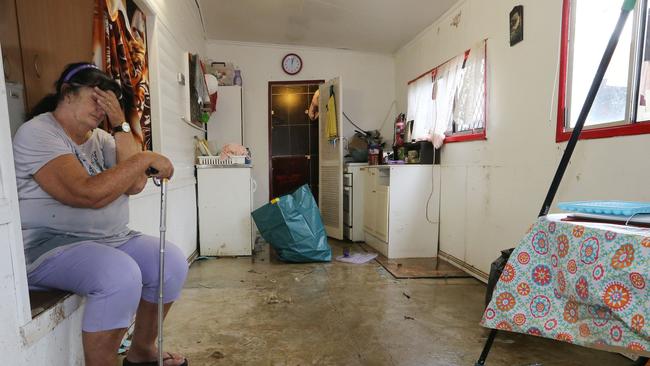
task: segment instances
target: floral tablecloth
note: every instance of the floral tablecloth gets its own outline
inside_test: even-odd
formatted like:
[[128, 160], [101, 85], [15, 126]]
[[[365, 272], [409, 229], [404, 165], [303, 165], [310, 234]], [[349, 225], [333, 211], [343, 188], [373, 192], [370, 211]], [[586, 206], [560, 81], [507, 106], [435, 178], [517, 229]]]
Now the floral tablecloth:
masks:
[[538, 219], [513, 252], [500, 278], [489, 306], [485, 310], [481, 324], [485, 327], [540, 336], [591, 347], [625, 351], [647, 355], [650, 348], [650, 309], [650, 294], [647, 289], [647, 282], [650, 275], [650, 229], [625, 227], [619, 225], [567, 222], [561, 220], [566, 215], [550, 215]]

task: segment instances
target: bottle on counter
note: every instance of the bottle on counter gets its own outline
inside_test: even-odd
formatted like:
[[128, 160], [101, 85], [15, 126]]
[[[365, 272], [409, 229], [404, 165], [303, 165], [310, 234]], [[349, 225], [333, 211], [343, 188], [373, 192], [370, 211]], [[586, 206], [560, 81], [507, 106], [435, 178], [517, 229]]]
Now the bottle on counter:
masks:
[[234, 85], [237, 85], [242, 86], [243, 81], [241, 75], [241, 70], [234, 70], [234, 76], [233, 81]]
[[382, 150], [381, 145], [377, 144], [370, 144], [368, 147], [368, 164], [371, 165], [377, 165], [381, 164], [382, 160]]

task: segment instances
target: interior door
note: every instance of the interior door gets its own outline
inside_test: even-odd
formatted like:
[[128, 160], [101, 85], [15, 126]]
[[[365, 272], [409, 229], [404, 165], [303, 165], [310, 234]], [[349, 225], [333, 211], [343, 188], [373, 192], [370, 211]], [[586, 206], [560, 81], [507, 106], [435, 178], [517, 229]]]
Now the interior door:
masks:
[[319, 198], [318, 169], [319, 154], [318, 150], [319, 136], [318, 120], [311, 121], [307, 113], [313, 96], [322, 80], [306, 81], [269, 82], [269, 137], [270, 199], [284, 195], [292, 192], [304, 184], [308, 184], [315, 198]]
[[319, 116], [319, 195], [320, 209], [324, 225], [328, 236], [339, 240], [343, 240], [343, 144], [341, 138], [330, 139], [327, 134], [328, 116], [328, 102], [332, 96], [336, 111], [332, 117], [336, 119], [336, 125], [339, 137], [342, 133], [342, 89], [340, 76], [324, 83], [320, 85]]

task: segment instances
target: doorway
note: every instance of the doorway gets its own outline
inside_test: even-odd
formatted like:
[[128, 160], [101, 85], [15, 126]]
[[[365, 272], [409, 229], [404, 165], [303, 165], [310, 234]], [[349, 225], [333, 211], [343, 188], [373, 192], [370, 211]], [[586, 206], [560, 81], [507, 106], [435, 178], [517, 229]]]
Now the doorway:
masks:
[[319, 139], [318, 118], [313, 121], [309, 119], [308, 112], [312, 97], [324, 80], [311, 80], [307, 81], [292, 81], [270, 82], [268, 91], [269, 97], [269, 189], [270, 199], [290, 193], [304, 184], [308, 184], [317, 202], [319, 189], [318, 184], [319, 161], [318, 144]]

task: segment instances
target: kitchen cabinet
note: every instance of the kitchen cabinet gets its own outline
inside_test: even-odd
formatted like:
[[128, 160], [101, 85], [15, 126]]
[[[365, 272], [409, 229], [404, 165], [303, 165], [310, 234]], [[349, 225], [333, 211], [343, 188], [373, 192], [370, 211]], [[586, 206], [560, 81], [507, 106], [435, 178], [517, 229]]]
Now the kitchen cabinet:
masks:
[[361, 168], [361, 172], [362, 171], [366, 173], [365, 181], [364, 194], [364, 210], [363, 223], [364, 231], [371, 234], [375, 234], [375, 226], [377, 202], [376, 198], [375, 189], [375, 179], [376, 171], [372, 170], [368, 168]]
[[364, 228], [367, 245], [368, 244], [389, 258], [436, 257], [438, 250], [439, 211], [440, 183], [440, 167], [429, 165], [401, 165], [399, 166], [369, 166], [360, 169], [365, 173], [364, 208]]
[[225, 165], [221, 166], [197, 165], [199, 228], [199, 248], [201, 256], [244, 256], [251, 255], [254, 242], [251, 213], [252, 209], [252, 196], [255, 184], [251, 176], [252, 167], [248, 165], [234, 166]]
[[[2, 10], [6, 4], [8, 10], [0, 19], [9, 21], [0, 28], [12, 41], [9, 48], [8, 59], [10, 66], [9, 75], [10, 81], [20, 83], [24, 81], [26, 98], [25, 98], [27, 110], [31, 110], [45, 95], [54, 92], [54, 85], [65, 65], [74, 62], [92, 62], [92, 33], [94, 6], [95, 1], [80, 0], [56, 1], [52, 0], [1, 0]], [[16, 47], [19, 43], [20, 55]], [[4, 19], [11, 18], [13, 12], [15, 19]]]
[[384, 186], [376, 186], [376, 194], [377, 206], [375, 214], [375, 233], [379, 239], [386, 241], [388, 240], [389, 220], [389, 202], [388, 187]]
[[22, 85], [23, 83], [23, 75], [19, 35], [15, 0], [0, 0], [0, 27], [0, 44], [2, 47], [2, 58], [4, 69], [4, 81]]
[[388, 209], [389, 205], [388, 198], [388, 169], [378, 169], [369, 167], [364, 169], [366, 170], [366, 182], [364, 194], [365, 207], [364, 208], [364, 230], [384, 242], [388, 242]]

